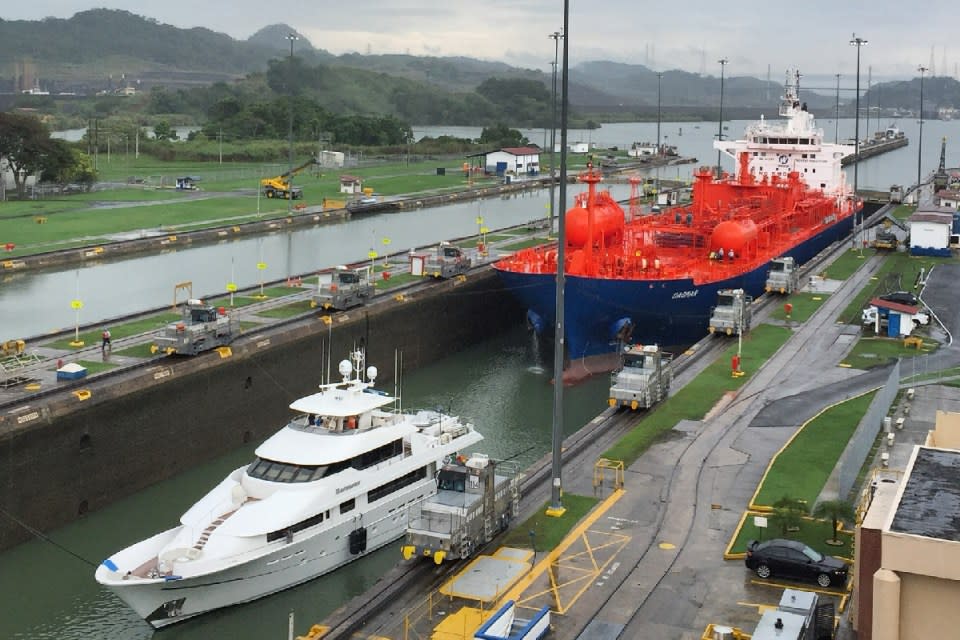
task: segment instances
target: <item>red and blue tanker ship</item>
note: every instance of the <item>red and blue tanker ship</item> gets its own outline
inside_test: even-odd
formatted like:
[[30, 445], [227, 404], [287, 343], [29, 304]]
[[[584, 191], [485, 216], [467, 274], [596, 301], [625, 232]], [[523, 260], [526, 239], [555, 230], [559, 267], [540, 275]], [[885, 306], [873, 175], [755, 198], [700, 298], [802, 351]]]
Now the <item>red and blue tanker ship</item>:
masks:
[[[847, 184], [839, 162], [853, 150], [851, 146], [826, 143], [812, 116], [797, 98], [797, 81], [789, 76], [779, 114], [786, 120], [755, 122], [747, 127], [745, 139], [717, 141], [713, 145], [736, 160], [736, 174], [715, 178], [710, 168], [700, 168], [694, 175], [691, 203], [647, 215], [627, 215], [607, 191], [598, 191], [599, 173], [589, 170], [579, 178], [589, 189], [577, 195], [565, 218], [565, 341], [567, 362], [585, 372], [598, 371], [615, 362], [610, 357], [624, 341], [646, 344], [686, 345], [705, 337], [711, 308], [716, 304], [719, 288], [742, 288], [752, 296], [762, 295], [771, 260], [789, 255], [802, 265], [829, 245], [847, 236], [862, 205]], [[507, 286], [527, 308], [528, 321], [538, 333], [552, 335], [555, 327], [557, 244], [525, 249], [499, 260], [494, 266]]]

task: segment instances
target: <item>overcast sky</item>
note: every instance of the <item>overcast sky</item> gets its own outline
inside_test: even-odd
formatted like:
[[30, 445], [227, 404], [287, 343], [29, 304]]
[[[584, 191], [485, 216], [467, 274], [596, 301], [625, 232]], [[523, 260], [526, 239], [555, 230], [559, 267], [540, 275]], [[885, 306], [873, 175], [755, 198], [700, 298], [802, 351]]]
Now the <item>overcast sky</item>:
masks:
[[[932, 68], [936, 75], [954, 75], [960, 58], [960, 42], [955, 42], [957, 6], [945, 0], [931, 0], [915, 5], [899, 0], [807, 0], [800, 2], [746, 2], [742, 0], [686, 0], [682, 2], [644, 2], [640, 0], [570, 0], [570, 64], [596, 59], [645, 64], [657, 70], [679, 69], [719, 76], [719, 58], [728, 58], [725, 74], [765, 77], [769, 65], [773, 79], [779, 81], [790, 66], [809, 76], [856, 75], [856, 48], [848, 44], [854, 32], [869, 42], [861, 51], [861, 78], [863, 83], [871, 66], [874, 79], [916, 77], [919, 63]], [[329, 0], [273, 4], [259, 0], [233, 0], [229, 2], [107, 0], [36, 0], [6, 3], [0, 18], [8, 20], [70, 17], [75, 12], [99, 6], [124, 9], [179, 27], [207, 27], [242, 40], [267, 24], [285, 22], [307, 37], [315, 47], [337, 53], [408, 53], [414, 55], [463, 55], [548, 71], [555, 49], [548, 35], [563, 26], [563, 3], [559, 0], [355, 0], [351, 2]]]

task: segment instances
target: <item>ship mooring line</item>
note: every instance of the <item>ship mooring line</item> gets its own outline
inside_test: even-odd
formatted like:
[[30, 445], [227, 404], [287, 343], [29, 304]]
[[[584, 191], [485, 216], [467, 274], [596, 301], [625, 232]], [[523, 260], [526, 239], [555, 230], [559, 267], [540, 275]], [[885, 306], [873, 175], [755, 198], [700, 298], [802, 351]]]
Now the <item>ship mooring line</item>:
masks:
[[23, 528], [36, 538], [50, 544], [71, 556], [83, 562], [91, 567], [96, 568], [99, 564], [84, 557], [52, 539], [42, 532], [31, 526], [8, 511], [0, 507], [0, 512], [5, 516]]

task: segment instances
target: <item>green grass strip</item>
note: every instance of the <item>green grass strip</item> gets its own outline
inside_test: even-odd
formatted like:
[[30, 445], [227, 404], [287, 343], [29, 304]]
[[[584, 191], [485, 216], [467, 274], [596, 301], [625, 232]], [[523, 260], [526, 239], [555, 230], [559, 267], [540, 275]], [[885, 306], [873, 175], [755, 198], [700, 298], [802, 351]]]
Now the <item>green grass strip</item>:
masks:
[[290, 304], [257, 312], [257, 315], [264, 317], [282, 319], [288, 318], [304, 314], [312, 310], [309, 300], [302, 300]]
[[776, 307], [771, 314], [772, 319], [787, 321], [786, 313], [784, 305], [790, 303], [792, 307], [789, 320], [792, 322], [802, 323], [809, 319], [823, 304], [829, 298], [829, 294], [821, 293], [812, 293], [798, 292], [784, 298], [781, 304]]
[[861, 419], [875, 396], [875, 391], [849, 400], [829, 408], [807, 423], [784, 449], [773, 460], [754, 500], [754, 506], [771, 506], [781, 498], [786, 497], [802, 500], [812, 507]]
[[[751, 376], [793, 334], [789, 329], [766, 324], [755, 327], [744, 339], [740, 369], [748, 374], [738, 378], [732, 377], [730, 360], [737, 350], [736, 340], [730, 340], [730, 345], [721, 357], [711, 364], [692, 381], [654, 409], [649, 415], [645, 415], [631, 431], [602, 456], [610, 459], [623, 461], [628, 467], [655, 442], [682, 420], [701, 420], [725, 394], [735, 391], [748, 382]], [[717, 337], [721, 341], [727, 338]]]
[[566, 511], [561, 517], [546, 516], [546, 509], [550, 506], [550, 502], [545, 502], [538, 511], [522, 523], [511, 528], [501, 545], [519, 548], [532, 548], [539, 552], [548, 552], [554, 549], [589, 511], [599, 502], [599, 498], [582, 496], [571, 494], [563, 494], [561, 502]]
[[[115, 325], [103, 325], [111, 330], [111, 339], [116, 340], [163, 328], [167, 324], [181, 318], [180, 313], [167, 312]], [[84, 342], [84, 347], [97, 346], [101, 344], [102, 329], [97, 329], [84, 331], [79, 334], [79, 338]], [[45, 347], [68, 350], [75, 349], [70, 343], [74, 340], [75, 333], [68, 336], [46, 344]]]
[[904, 346], [903, 340], [883, 337], [861, 337], [850, 351], [843, 363], [857, 369], [867, 369], [886, 364], [891, 358], [908, 357], [935, 352], [940, 347], [939, 343], [929, 338], [923, 338], [923, 345], [919, 350], [914, 346]]

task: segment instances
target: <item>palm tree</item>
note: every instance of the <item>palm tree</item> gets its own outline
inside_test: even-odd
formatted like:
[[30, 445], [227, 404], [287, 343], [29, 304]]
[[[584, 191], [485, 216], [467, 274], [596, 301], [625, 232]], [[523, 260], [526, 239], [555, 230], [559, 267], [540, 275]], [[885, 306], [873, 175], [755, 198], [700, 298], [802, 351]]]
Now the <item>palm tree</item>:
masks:
[[807, 511], [806, 503], [798, 498], [784, 496], [776, 501], [773, 506], [773, 520], [777, 523], [781, 530], [781, 534], [785, 536], [791, 531], [796, 531], [799, 527], [801, 518]]
[[853, 521], [856, 517], [853, 505], [849, 501], [839, 499], [820, 501], [815, 507], [812, 515], [817, 518], [828, 518], [832, 521], [831, 537], [827, 542], [830, 544], [838, 544], [841, 542], [837, 538], [837, 533], [839, 522], [843, 520], [848, 521]]

